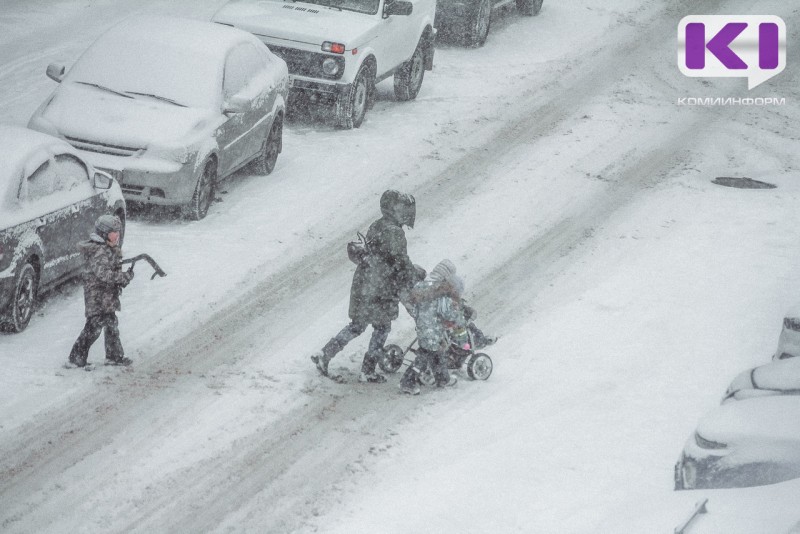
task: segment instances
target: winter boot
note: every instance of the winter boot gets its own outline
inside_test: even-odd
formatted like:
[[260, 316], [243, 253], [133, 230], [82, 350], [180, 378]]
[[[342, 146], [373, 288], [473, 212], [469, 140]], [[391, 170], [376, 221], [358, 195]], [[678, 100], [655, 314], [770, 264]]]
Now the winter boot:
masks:
[[498, 338], [494, 336], [483, 336], [483, 337], [475, 340], [475, 349], [481, 349], [494, 344]]
[[420, 395], [420, 387], [416, 383], [410, 384], [411, 385], [402, 383], [399, 386], [402, 393], [410, 395]]
[[387, 381], [386, 377], [374, 371], [370, 372], [364, 372], [362, 371], [359, 376], [359, 382], [366, 383], [384, 383]]
[[129, 366], [132, 364], [132, 360], [128, 358], [124, 357], [120, 357], [118, 358], [106, 358], [105, 365], [114, 366]]
[[72, 355], [70, 355], [67, 364], [65, 364], [65, 368], [76, 368], [85, 367], [87, 363], [86, 360], [80, 358]]
[[362, 363], [361, 372], [359, 378], [359, 382], [378, 383], [382, 383], [386, 382], [386, 377], [376, 372], [376, 368], [379, 357], [375, 351], [368, 351], [365, 355]]
[[328, 366], [330, 359], [325, 356], [324, 352], [319, 352], [312, 355], [311, 359], [315, 364], [319, 372], [323, 375], [328, 376]]
[[399, 385], [401, 392], [411, 395], [417, 395], [421, 392], [418, 383], [418, 378], [420, 374], [420, 370], [415, 365], [409, 366], [404, 373]]
[[457, 377], [454, 375], [450, 374], [448, 379], [447, 382], [443, 381], [437, 383], [438, 388], [439, 387], [451, 387], [456, 385], [457, 381]]

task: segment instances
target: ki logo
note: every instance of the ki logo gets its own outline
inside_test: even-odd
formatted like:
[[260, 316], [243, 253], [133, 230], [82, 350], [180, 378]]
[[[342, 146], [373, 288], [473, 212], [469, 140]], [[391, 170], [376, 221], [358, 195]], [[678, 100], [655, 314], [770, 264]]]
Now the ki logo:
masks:
[[690, 15], [681, 20], [678, 27], [678, 65], [681, 72], [688, 77], [746, 77], [748, 81], [748, 89], [752, 89], [783, 71], [786, 65], [786, 24], [780, 17], [769, 15], [749, 15], [735, 16], [713, 15]]

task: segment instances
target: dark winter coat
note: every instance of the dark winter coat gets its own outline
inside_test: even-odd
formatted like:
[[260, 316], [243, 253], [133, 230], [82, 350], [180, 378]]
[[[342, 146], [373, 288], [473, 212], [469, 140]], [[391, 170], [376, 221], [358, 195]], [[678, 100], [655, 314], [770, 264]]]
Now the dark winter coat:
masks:
[[387, 323], [397, 318], [399, 313], [399, 291], [409, 289], [413, 284], [415, 273], [413, 265], [407, 254], [407, 243], [402, 226], [391, 214], [385, 212], [383, 217], [372, 223], [367, 233], [368, 252], [366, 260], [359, 264], [354, 275], [351, 290], [349, 316], [351, 320], [366, 323]]
[[101, 238], [93, 236], [90, 240], [80, 242], [78, 247], [83, 259], [82, 279], [84, 286], [85, 312], [86, 318], [103, 314], [112, 314], [121, 309], [119, 298], [121, 288], [127, 286], [133, 276], [129, 273], [122, 271], [119, 263], [122, 258], [121, 250], [117, 247], [112, 247], [103, 242]]

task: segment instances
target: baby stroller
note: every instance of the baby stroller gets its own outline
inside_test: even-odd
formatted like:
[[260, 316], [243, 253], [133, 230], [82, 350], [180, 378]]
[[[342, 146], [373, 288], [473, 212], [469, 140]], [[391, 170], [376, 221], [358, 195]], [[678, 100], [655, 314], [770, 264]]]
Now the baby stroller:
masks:
[[[492, 373], [493, 365], [491, 358], [485, 353], [475, 352], [472, 332], [467, 328], [461, 328], [449, 333], [449, 343], [447, 353], [447, 369], [458, 370], [466, 365], [466, 370], [469, 377], [474, 380], [487, 380]], [[379, 360], [379, 366], [386, 373], [396, 373], [404, 363], [413, 364], [412, 360], [406, 360], [405, 356], [409, 351], [417, 355], [418, 345], [416, 337], [405, 350], [395, 344], [385, 346], [383, 358]], [[418, 378], [421, 384], [428, 386], [435, 385], [436, 381], [433, 372], [430, 368], [426, 368], [420, 373]]]

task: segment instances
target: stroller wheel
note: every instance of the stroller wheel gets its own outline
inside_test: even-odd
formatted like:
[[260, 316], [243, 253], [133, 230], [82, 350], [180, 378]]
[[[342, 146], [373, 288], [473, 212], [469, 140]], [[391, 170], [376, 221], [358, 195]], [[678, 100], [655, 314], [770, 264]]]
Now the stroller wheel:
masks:
[[476, 353], [471, 356], [467, 364], [467, 372], [470, 378], [477, 380], [487, 380], [491, 375], [493, 368], [493, 364], [491, 359], [486, 353]]
[[381, 369], [386, 373], [396, 373], [404, 363], [404, 352], [398, 345], [392, 344], [384, 347], [384, 352], [383, 356], [378, 363]]
[[431, 387], [436, 385], [436, 379], [433, 372], [428, 368], [427, 368], [418, 375], [418, 380], [420, 384], [426, 386]]

